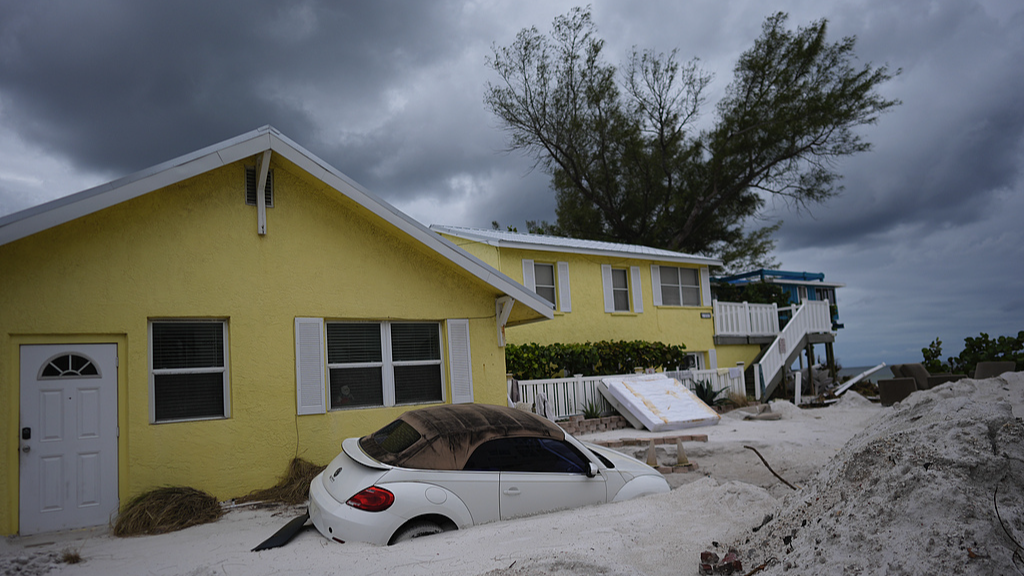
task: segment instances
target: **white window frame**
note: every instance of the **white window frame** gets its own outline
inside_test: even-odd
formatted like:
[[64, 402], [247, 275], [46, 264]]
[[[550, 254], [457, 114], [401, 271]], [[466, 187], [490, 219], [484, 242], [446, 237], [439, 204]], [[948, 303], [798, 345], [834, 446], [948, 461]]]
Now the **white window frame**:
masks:
[[[558, 281], [556, 273], [556, 265], [552, 263], [540, 262], [534, 262], [534, 276], [535, 280], [534, 291], [543, 298], [551, 303], [552, 308], [555, 308], [558, 300], [558, 291], [557, 287]], [[539, 272], [541, 268], [550, 269], [551, 284], [540, 284], [538, 279], [542, 276]], [[543, 288], [549, 288], [553, 297], [550, 300], [539, 291]]]
[[[148, 336], [149, 407], [150, 423], [157, 424], [192, 421], [219, 420], [230, 418], [231, 414], [230, 396], [229, 341], [228, 323], [226, 319], [188, 318], [158, 318], [149, 320], [147, 328]], [[172, 369], [155, 369], [153, 364], [154, 354], [154, 345], [153, 328], [154, 324], [172, 324], [199, 323], [219, 324], [222, 330], [223, 366], [215, 367], [178, 368]], [[158, 420], [156, 416], [156, 382], [157, 376], [179, 374], [208, 374], [211, 373], [220, 373], [222, 377], [223, 405], [223, 414], [218, 416], [190, 417]]]
[[[689, 307], [700, 307], [706, 299], [703, 288], [707, 285], [704, 275], [706, 268], [698, 269], [689, 268], [681, 266], [666, 266], [652, 265], [651, 268], [654, 302], [654, 306]], [[663, 268], [669, 268], [679, 270], [691, 270], [695, 273], [697, 285], [683, 284], [680, 278], [679, 284], [670, 284], [666, 283], [663, 275]], [[668, 304], [664, 302], [662, 290], [666, 287], [674, 287], [679, 297], [680, 304]], [[697, 288], [697, 296], [698, 302], [695, 304], [686, 304], [683, 295], [683, 288]], [[682, 276], [677, 273], [677, 277]]]
[[[342, 321], [325, 321], [325, 329], [332, 324], [372, 324], [380, 327], [381, 349], [381, 360], [373, 362], [345, 363], [336, 363], [326, 362], [326, 371], [327, 409], [332, 411], [387, 407], [399, 405], [417, 405], [443, 403], [447, 401], [447, 382], [444, 368], [445, 362], [441, 323], [434, 321]], [[350, 408], [330, 406], [330, 369], [346, 369], [347, 368], [381, 368], [383, 392], [382, 396], [383, 404], [354, 406]], [[411, 323], [435, 325], [439, 340], [438, 358], [434, 360], [399, 361], [394, 359], [391, 330], [394, 325]], [[441, 399], [429, 402], [397, 403], [396, 396], [395, 368], [403, 366], [437, 366], [440, 377]]]
[[564, 261], [552, 262], [537, 262], [531, 259], [522, 259], [523, 271], [523, 285], [529, 290], [537, 293], [536, 272], [536, 266], [547, 266], [552, 268], [555, 285], [554, 287], [555, 297], [554, 302], [551, 302], [552, 308], [559, 312], [567, 313], [571, 311], [571, 295], [569, 275], [569, 263]]
[[[605, 263], [601, 267], [605, 313], [643, 313], [643, 300], [640, 270], [638, 266], [622, 267], [614, 267]], [[613, 285], [613, 270], [625, 270], [627, 285], [626, 289], [629, 304], [627, 309], [621, 310], [615, 308], [614, 295], [615, 289]]]

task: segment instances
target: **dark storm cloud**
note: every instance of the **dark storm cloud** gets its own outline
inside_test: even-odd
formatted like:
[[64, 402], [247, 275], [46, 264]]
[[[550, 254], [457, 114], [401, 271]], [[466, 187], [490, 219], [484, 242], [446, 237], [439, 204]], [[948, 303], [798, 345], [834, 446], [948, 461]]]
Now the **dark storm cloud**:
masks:
[[824, 246], [863, 242], [896, 226], [921, 225], [958, 227], [987, 218], [998, 208], [998, 193], [1017, 185], [1022, 173], [1021, 159], [1024, 148], [1024, 108], [1020, 104], [1020, 94], [1024, 93], [1024, 73], [1017, 73], [1024, 50], [1024, 24], [1021, 14], [1002, 20], [971, 2], [949, 2], [937, 4], [931, 12], [912, 2], [913, 11], [892, 7], [841, 20], [846, 28], [859, 25], [857, 52], [882, 59], [893, 69], [902, 68], [902, 74], [884, 88], [886, 96], [902, 99], [901, 107], [882, 116], [878, 124], [862, 130], [866, 140], [874, 144], [874, 150], [843, 162], [839, 169], [844, 175], [844, 194], [822, 206], [810, 209], [814, 217], [796, 218], [789, 215], [779, 236], [782, 246], [790, 248], [814, 242]]
[[0, 93], [7, 122], [25, 139], [53, 153], [65, 155], [83, 168], [131, 172], [269, 123], [302, 142], [308, 142], [318, 127], [318, 117], [290, 95], [310, 90], [355, 114], [372, 114], [383, 92], [403, 76], [453, 46], [439, 30], [450, 13], [444, 4], [412, 2], [333, 3], [203, 2], [162, 3], [114, 2], [6, 3], [0, 18]]
[[[523, 230], [526, 220], [555, 220], [555, 201], [547, 176], [522, 154], [505, 152], [507, 136], [482, 102], [486, 83], [499, 81], [484, 64], [493, 44], [510, 45], [521, 28], [535, 26], [545, 34], [555, 16], [567, 13], [575, 3], [561, 0], [471, 1], [213, 1], [141, 2], [126, 0], [0, 2], [0, 216], [113, 179], [269, 124], [421, 222], [487, 227], [493, 219]], [[702, 122], [714, 120], [714, 105], [729, 83], [736, 58], [753, 44], [767, 15], [787, 11], [791, 28], [828, 18], [830, 42], [855, 35], [857, 61], [904, 71], [881, 89], [884, 96], [904, 103], [860, 132], [875, 148], [838, 164], [846, 192], [807, 213], [769, 201], [764, 216], [769, 223], [782, 218], [778, 258], [786, 268], [825, 272], [829, 280], [846, 283], [838, 298], [847, 329], [840, 333], [838, 352], [847, 364], [920, 360], [920, 348], [940, 336], [952, 353], [965, 336], [1016, 334], [1024, 305], [1024, 235], [1019, 222], [1024, 203], [1024, 9], [1019, 0], [816, 0], [642, 1], [593, 0], [593, 16], [609, 62], [621, 65], [632, 47], [677, 53], [682, 62], [695, 56], [714, 77]]]

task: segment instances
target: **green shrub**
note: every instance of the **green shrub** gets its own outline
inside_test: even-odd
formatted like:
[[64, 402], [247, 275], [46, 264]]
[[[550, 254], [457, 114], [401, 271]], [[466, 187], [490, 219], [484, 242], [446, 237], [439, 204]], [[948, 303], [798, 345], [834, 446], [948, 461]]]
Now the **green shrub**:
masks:
[[542, 345], [531, 343], [520, 345], [508, 344], [505, 349], [507, 371], [519, 380], [558, 378], [568, 374], [599, 375], [631, 373], [636, 368], [662, 368], [672, 369], [685, 363], [685, 345], [673, 345], [660, 342], [628, 341], [603, 341], [594, 343], [583, 343]]
[[990, 338], [988, 334], [982, 332], [978, 338], [966, 337], [964, 349], [958, 356], [948, 358], [947, 363], [943, 364], [940, 359], [942, 352], [942, 342], [937, 338], [927, 347], [922, 349], [925, 367], [931, 372], [942, 372], [946, 371], [962, 374], [972, 374], [979, 362], [990, 361], [1015, 361], [1015, 371], [1024, 370], [1024, 331], [1019, 331], [1016, 337], [1010, 336], [1000, 336], [995, 339]]

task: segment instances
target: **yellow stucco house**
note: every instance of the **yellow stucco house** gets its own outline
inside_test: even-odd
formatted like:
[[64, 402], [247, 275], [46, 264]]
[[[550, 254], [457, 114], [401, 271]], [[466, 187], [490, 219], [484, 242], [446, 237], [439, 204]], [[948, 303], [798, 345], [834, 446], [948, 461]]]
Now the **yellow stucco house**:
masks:
[[31, 533], [107, 523], [120, 502], [155, 486], [188, 485], [226, 499], [272, 484], [294, 456], [324, 464], [337, 454], [343, 438], [369, 433], [409, 408], [430, 403], [506, 403], [503, 328], [551, 318], [554, 313], [541, 296], [398, 211], [272, 128], [266, 127], [98, 187], [0, 218], [0, 425], [0, 534]]
[[680, 368], [701, 370], [735, 366], [737, 362], [751, 363], [760, 351], [761, 345], [744, 341], [729, 345], [716, 344], [709, 267], [721, 265], [720, 260], [643, 246], [503, 231], [432, 224], [431, 229], [488, 263], [544, 298], [554, 313], [553, 321], [519, 327], [508, 331], [508, 342], [516, 344], [580, 343], [607, 340], [642, 340], [684, 345], [689, 352], [689, 365]]

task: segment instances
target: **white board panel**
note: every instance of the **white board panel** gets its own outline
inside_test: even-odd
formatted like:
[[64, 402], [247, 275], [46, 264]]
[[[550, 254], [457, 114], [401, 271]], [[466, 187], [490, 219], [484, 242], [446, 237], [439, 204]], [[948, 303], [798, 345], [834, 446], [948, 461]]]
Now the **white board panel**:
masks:
[[720, 420], [720, 415], [704, 403], [691, 391], [678, 381], [660, 374], [654, 374], [623, 378], [604, 378], [603, 382], [610, 393], [632, 417], [648, 429], [654, 432], [717, 424]]

